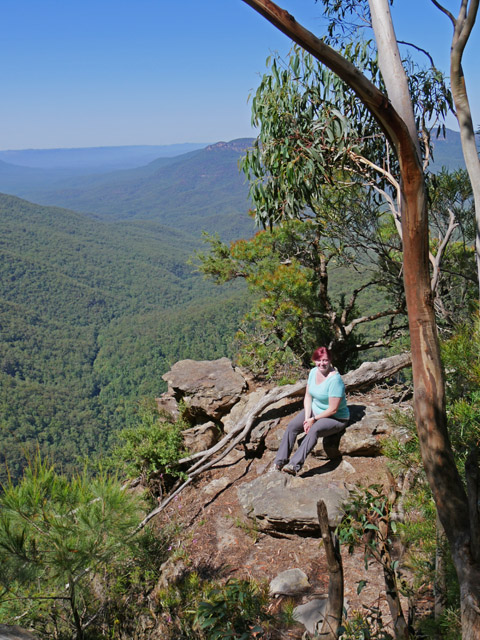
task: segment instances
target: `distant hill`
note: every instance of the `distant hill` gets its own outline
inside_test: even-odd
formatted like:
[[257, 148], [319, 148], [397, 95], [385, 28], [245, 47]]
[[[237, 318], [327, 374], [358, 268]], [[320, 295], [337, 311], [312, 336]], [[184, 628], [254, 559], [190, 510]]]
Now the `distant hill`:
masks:
[[227, 143], [223, 142], [167, 160], [162, 158], [137, 169], [65, 181], [62, 188], [50, 189], [23, 189], [23, 196], [40, 204], [57, 205], [111, 220], [134, 219], [147, 219], [200, 235], [202, 230], [216, 230], [225, 238], [235, 238], [252, 235], [253, 223], [246, 214], [250, 206], [248, 199], [248, 186], [238, 168], [238, 162], [247, 147], [251, 145], [253, 139], [241, 139]]
[[[245, 214], [249, 210], [248, 191], [244, 176], [238, 170], [238, 162], [253, 139], [240, 139], [228, 142], [222, 142], [175, 155], [171, 155], [189, 149], [195, 145], [173, 145], [162, 147], [112, 147], [92, 149], [34, 150], [0, 152], [0, 190], [46, 205], [57, 205], [110, 220], [147, 219], [176, 227], [197, 235], [203, 230], [217, 230], [226, 240], [251, 234], [254, 225]], [[434, 163], [431, 168], [436, 172], [443, 166], [452, 169], [464, 166], [459, 133], [448, 129], [446, 137], [434, 139]], [[134, 167], [112, 170], [112, 163], [136, 162]], [[27, 166], [8, 164], [4, 160], [20, 162]], [[138, 163], [149, 154], [149, 161], [144, 164]]]
[[253, 139], [240, 139], [228, 143], [222, 142], [173, 157], [161, 157], [145, 165], [131, 169], [86, 175], [68, 175], [69, 169], [57, 170], [15, 166], [0, 161], [0, 190], [7, 192], [40, 204], [60, 206], [109, 220], [146, 219], [173, 226], [199, 236], [203, 230], [216, 230], [226, 239], [250, 236], [254, 229], [253, 221], [246, 215], [250, 206], [248, 199], [248, 186], [238, 168], [238, 162]]
[[83, 173], [97, 171], [105, 172], [110, 170], [132, 168], [146, 164], [160, 157], [172, 157], [206, 147], [208, 143], [181, 143], [183, 144], [159, 145], [141, 145], [125, 146], [78, 148], [42, 149], [10, 150], [0, 151], [0, 160], [13, 165], [33, 168], [71, 170], [79, 171]]
[[233, 337], [246, 305], [241, 287], [218, 287], [204, 280], [186, 261], [202, 243], [185, 233], [150, 221], [105, 222], [63, 209], [33, 204], [12, 196], [0, 195], [0, 461], [6, 461], [13, 476], [19, 473], [25, 451], [32, 451], [38, 441], [42, 452], [51, 454], [69, 469], [78, 457], [106, 449], [116, 430], [133, 418], [136, 399], [145, 396], [153, 397], [165, 388], [161, 376], [176, 360], [188, 357], [202, 359], [232, 355]]
[[[454, 170], [460, 168], [465, 168], [465, 164], [462, 149], [460, 137], [460, 133], [449, 129], [448, 128], [446, 137], [433, 138], [433, 157], [434, 161], [431, 167], [435, 172], [445, 167], [449, 170]], [[480, 148], [480, 136], [477, 136], [477, 148]]]
[[[134, 419], [135, 401], [142, 396], [154, 396], [163, 390], [162, 374], [179, 358], [205, 359], [232, 355], [235, 331], [247, 306], [245, 290], [240, 286], [216, 287], [202, 278], [186, 261], [201, 245], [200, 230], [218, 231], [224, 240], [250, 236], [255, 228], [249, 216], [248, 188], [237, 164], [252, 139], [218, 143], [173, 157], [161, 157], [135, 168], [82, 174], [74, 153], [70, 166], [60, 171], [41, 159], [36, 167], [16, 166], [0, 160], [0, 188], [7, 183], [12, 193], [26, 194], [39, 205], [8, 195], [0, 195], [0, 454], [14, 476], [20, 474], [24, 452], [32, 452], [36, 443], [71, 470], [78, 456], [101, 452], [109, 446], [117, 430]], [[461, 167], [460, 135], [449, 131], [446, 140], [435, 141], [435, 166]]]

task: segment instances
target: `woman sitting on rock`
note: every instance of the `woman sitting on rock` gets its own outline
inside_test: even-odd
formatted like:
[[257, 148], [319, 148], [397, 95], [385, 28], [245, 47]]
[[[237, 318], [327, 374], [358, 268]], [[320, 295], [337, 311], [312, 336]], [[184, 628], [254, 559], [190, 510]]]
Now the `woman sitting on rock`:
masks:
[[[290, 421], [284, 434], [273, 467], [295, 476], [299, 472], [303, 465], [307, 456], [314, 447], [319, 437], [323, 437], [335, 434], [343, 430], [349, 421], [349, 410], [346, 403], [345, 386], [339, 372], [332, 366], [330, 351], [325, 347], [320, 347], [313, 352], [312, 360], [316, 366], [310, 371], [304, 401], [304, 409]], [[306, 434], [295, 454], [289, 459], [292, 450], [298, 435], [304, 432]]]

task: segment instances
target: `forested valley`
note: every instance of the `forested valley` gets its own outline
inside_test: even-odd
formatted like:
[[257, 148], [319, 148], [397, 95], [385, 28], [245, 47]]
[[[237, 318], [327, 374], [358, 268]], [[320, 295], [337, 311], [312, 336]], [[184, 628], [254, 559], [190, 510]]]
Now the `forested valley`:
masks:
[[[233, 355], [234, 336], [241, 316], [247, 310], [244, 287], [220, 288], [206, 281], [188, 261], [202, 245], [200, 234], [203, 222], [193, 214], [189, 216], [180, 189], [176, 208], [167, 206], [165, 217], [172, 216], [176, 223], [165, 224], [160, 220], [102, 220], [97, 216], [40, 205], [7, 195], [0, 196], [1, 294], [1, 338], [0, 349], [2, 478], [19, 478], [27, 457], [34, 455], [36, 448], [67, 470], [79, 469], [87, 457], [102, 454], [111, 446], [112, 434], [132, 422], [140, 398], [157, 396], [166, 388], [161, 376], [176, 361], [183, 358], [204, 359]], [[216, 221], [207, 220], [204, 228], [221, 231], [224, 238], [253, 233], [253, 222], [240, 211], [239, 201], [247, 209], [246, 191], [236, 166], [237, 151], [210, 155], [221, 169], [235, 175], [236, 189], [217, 178], [217, 188], [237, 205], [235, 216], [215, 216], [215, 207], [224, 207], [212, 184], [196, 195]], [[209, 171], [200, 158], [196, 171]], [[105, 200], [112, 202], [112, 194]]]

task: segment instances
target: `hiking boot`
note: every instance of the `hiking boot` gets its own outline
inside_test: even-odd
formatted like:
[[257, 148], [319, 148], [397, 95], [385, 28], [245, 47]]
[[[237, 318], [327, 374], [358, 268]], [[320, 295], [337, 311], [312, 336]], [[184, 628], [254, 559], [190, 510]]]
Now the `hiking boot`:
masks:
[[280, 472], [284, 467], [285, 466], [284, 463], [273, 463], [269, 470], [269, 472]]
[[295, 476], [297, 475], [297, 471], [291, 464], [287, 464], [284, 466], [283, 467], [282, 471], [290, 475]]

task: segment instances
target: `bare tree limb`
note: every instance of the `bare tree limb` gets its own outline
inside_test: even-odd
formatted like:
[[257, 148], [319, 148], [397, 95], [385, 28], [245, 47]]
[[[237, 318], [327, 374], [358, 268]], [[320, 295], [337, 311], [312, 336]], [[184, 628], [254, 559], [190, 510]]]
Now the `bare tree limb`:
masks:
[[433, 268], [433, 273], [431, 283], [432, 292], [435, 292], [437, 287], [440, 275], [440, 269], [445, 250], [455, 229], [459, 226], [451, 209], [448, 209], [449, 217], [449, 222], [448, 227], [435, 256], [429, 251], [429, 255]]
[[368, 322], [384, 317], [392, 315], [393, 316], [403, 313], [402, 309], [391, 309], [379, 312], [378, 312], [369, 316], [365, 316], [352, 320], [350, 324], [345, 327], [347, 334], [351, 333], [355, 326], [362, 323]]
[[424, 54], [428, 57], [429, 60], [432, 67], [436, 67], [435, 66], [433, 58], [429, 52], [415, 44], [410, 42], [399, 40], [397, 40], [398, 44], [402, 44], [411, 47]]
[[436, 0], [431, 0], [434, 5], [450, 19], [454, 27], [455, 27], [456, 20], [452, 13], [448, 10]]

